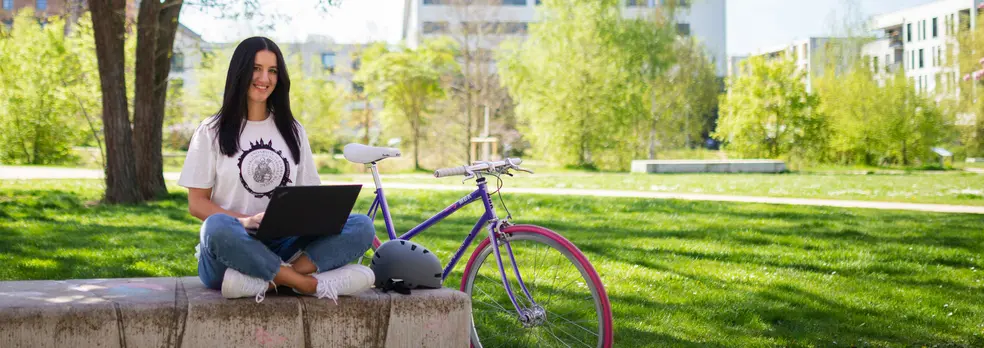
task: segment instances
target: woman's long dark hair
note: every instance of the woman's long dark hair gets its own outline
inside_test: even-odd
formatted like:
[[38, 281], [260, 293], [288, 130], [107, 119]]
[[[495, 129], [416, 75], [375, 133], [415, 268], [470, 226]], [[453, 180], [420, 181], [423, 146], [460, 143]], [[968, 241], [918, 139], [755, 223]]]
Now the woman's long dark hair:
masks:
[[267, 50], [276, 54], [277, 72], [277, 82], [266, 103], [267, 111], [273, 114], [276, 127], [291, 151], [294, 162], [298, 164], [300, 159], [299, 140], [297, 125], [289, 105], [290, 82], [283, 54], [277, 45], [266, 37], [252, 37], [242, 41], [233, 53], [227, 75], [222, 105], [211, 124], [216, 128], [221, 151], [225, 156], [233, 157], [240, 149], [240, 135], [245, 127], [248, 116], [248, 91], [252, 83], [253, 69], [257, 52]]

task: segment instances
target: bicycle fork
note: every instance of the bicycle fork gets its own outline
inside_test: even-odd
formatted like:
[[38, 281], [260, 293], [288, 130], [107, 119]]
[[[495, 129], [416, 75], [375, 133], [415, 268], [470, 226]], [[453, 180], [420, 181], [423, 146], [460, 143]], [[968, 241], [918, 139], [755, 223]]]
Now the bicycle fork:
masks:
[[[520, 321], [526, 328], [542, 325], [546, 320], [546, 310], [535, 302], [520, 274], [510, 243], [507, 239], [506, 234], [501, 232], [503, 225], [507, 225], [508, 221], [493, 219], [488, 225], [490, 239], [497, 263], [503, 285], [518, 315]], [[499, 241], [504, 245], [512, 265], [512, 269], [516, 277], [518, 283], [523, 293], [531, 305], [529, 308], [521, 308], [509, 283], [503, 263], [503, 257], [499, 247]]]

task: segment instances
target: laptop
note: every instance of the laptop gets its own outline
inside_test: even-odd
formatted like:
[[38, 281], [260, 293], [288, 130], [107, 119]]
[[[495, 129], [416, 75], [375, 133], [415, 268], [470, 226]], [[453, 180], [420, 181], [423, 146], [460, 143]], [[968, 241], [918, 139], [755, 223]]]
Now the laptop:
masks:
[[362, 188], [361, 184], [349, 185], [301, 186], [284, 186], [276, 187], [257, 231], [248, 231], [258, 239], [267, 240], [296, 236], [319, 236], [340, 234], [352, 210]]

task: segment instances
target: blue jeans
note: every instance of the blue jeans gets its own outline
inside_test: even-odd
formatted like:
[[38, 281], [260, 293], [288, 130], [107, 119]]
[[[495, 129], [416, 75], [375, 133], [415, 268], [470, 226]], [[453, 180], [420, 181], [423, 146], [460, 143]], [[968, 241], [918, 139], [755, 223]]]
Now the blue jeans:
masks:
[[359, 214], [350, 215], [340, 234], [328, 236], [308, 237], [290, 237], [263, 241], [250, 236], [237, 218], [224, 214], [216, 214], [209, 217], [203, 222], [200, 233], [200, 254], [198, 262], [198, 271], [201, 281], [209, 288], [220, 289], [226, 268], [232, 268], [246, 275], [262, 279], [268, 282], [272, 280], [283, 262], [287, 261], [299, 251], [304, 251], [317, 267], [319, 272], [335, 269], [350, 263], [363, 255], [371, 246], [375, 233], [372, 221], [368, 216]]

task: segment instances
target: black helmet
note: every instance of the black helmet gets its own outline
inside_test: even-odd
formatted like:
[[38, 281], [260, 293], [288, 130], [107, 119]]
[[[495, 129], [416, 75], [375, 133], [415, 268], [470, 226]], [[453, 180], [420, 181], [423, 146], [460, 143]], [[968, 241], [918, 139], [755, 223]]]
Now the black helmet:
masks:
[[442, 287], [442, 266], [436, 255], [417, 243], [405, 240], [390, 240], [380, 245], [375, 252], [370, 267], [375, 275], [375, 287], [386, 290], [396, 287], [405, 287], [406, 289], [421, 288], [437, 289]]

